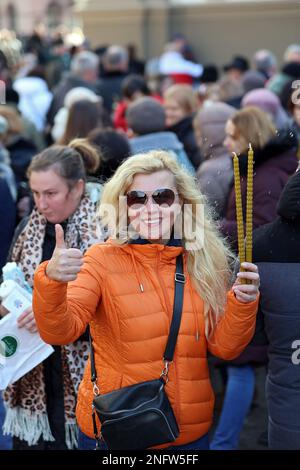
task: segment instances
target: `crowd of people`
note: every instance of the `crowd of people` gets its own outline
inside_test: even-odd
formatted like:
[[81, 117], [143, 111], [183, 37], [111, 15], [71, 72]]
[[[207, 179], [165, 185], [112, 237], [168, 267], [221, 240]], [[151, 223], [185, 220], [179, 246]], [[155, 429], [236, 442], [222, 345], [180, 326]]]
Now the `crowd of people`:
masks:
[[[137, 58], [134, 46], [107, 45], [92, 50], [87, 41], [78, 47], [65, 47], [63, 35], [48, 39], [36, 33], [20, 42], [11, 31], [0, 31], [0, 79], [6, 86], [6, 101], [0, 105], [0, 274], [6, 262], [15, 261], [33, 290], [33, 305], [19, 316], [18, 324], [54, 347], [54, 353], [0, 393], [0, 449], [92, 449], [95, 445], [91, 414], [93, 392], [90, 377], [88, 333], [90, 327], [102, 394], [158, 376], [163, 366], [162, 357], [172, 312], [176, 258], [183, 255], [185, 281], [182, 321], [166, 389], [181, 431], [171, 449], [194, 449], [231, 450], [239, 448], [239, 439], [255, 393], [255, 367], [262, 366], [267, 369], [266, 394], [268, 409], [268, 445], [270, 449], [300, 449], [300, 369], [292, 362], [293, 344], [297, 340], [299, 304], [300, 202], [300, 91], [300, 44], [288, 45], [282, 61], [269, 50], [254, 51], [252, 59], [237, 55], [221, 70], [213, 64], [198, 64], [191, 46], [181, 34], [174, 35], [160, 57], [145, 62]], [[253, 228], [253, 262], [239, 266], [236, 205], [232, 152], [239, 154], [242, 202], [246, 210], [248, 143], [254, 149]], [[221, 374], [224, 382], [224, 404], [212, 436], [214, 397], [208, 374]], [[196, 241], [192, 243], [184, 225], [189, 205], [196, 230]], [[117, 203], [124, 196], [126, 200], [126, 218]], [[204, 206], [204, 219], [195, 219], [198, 205]], [[0, 317], [10, 314], [0, 303]], [[183, 225], [181, 236], [177, 238], [178, 223]], [[103, 208], [109, 205], [115, 210], [108, 214]]]

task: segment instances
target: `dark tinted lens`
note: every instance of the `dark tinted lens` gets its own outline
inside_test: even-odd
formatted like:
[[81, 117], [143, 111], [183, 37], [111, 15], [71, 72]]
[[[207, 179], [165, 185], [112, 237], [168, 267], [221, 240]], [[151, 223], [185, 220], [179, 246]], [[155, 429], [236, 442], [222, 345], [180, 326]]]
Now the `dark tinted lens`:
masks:
[[137, 209], [146, 203], [147, 199], [147, 195], [142, 191], [132, 191], [128, 193], [127, 194], [127, 205], [128, 207], [132, 207]]
[[175, 194], [173, 190], [169, 189], [158, 189], [153, 193], [152, 197], [156, 204], [160, 205], [161, 206], [171, 206], [174, 202], [175, 198]]

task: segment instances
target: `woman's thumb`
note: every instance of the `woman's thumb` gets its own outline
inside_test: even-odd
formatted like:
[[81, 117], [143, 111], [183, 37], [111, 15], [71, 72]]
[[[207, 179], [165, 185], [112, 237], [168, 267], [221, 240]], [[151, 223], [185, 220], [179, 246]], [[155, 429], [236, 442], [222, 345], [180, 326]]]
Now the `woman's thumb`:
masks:
[[60, 224], [56, 224], [55, 226], [56, 242], [56, 248], [66, 248], [65, 242], [64, 239], [64, 232], [62, 227]]

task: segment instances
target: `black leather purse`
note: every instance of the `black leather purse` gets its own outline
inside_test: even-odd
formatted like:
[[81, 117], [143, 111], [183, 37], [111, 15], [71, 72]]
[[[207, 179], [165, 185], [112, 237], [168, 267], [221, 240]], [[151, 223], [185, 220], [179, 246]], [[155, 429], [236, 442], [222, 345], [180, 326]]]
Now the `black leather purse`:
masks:
[[[163, 356], [164, 366], [161, 376], [157, 379], [135, 384], [101, 395], [97, 383], [97, 378], [92, 340], [90, 335], [91, 378], [95, 397], [93, 401], [93, 426], [96, 441], [99, 445], [99, 439], [102, 439], [110, 450], [133, 450], [146, 449], [150, 447], [175, 441], [179, 434], [179, 430], [174, 413], [165, 390], [165, 386], [168, 381], [168, 367], [173, 358], [181, 321], [185, 277], [183, 273], [183, 259], [181, 255], [176, 258], [175, 287], [173, 314], [167, 345]], [[98, 435], [95, 411], [101, 423], [101, 431]]]

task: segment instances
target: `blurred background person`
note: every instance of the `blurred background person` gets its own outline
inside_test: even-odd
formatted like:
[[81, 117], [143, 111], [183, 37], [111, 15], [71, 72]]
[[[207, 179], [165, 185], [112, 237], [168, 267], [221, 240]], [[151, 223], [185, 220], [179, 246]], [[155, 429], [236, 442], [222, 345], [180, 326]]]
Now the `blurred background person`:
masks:
[[163, 103], [166, 114], [166, 126], [167, 130], [174, 133], [183, 145], [186, 153], [193, 165], [196, 170], [201, 162], [201, 156], [199, 148], [197, 145], [194, 133], [193, 120], [197, 107], [197, 101], [196, 96], [191, 86], [182, 84], [178, 84], [167, 88], [163, 95]]
[[166, 85], [169, 84], [183, 83], [192, 85], [195, 80], [200, 79], [203, 72], [203, 67], [202, 65], [186, 59], [183, 54], [182, 42], [176, 40], [165, 45], [164, 51], [159, 60], [158, 67], [160, 75], [166, 78]]
[[97, 55], [89, 51], [82, 51], [74, 55], [72, 59], [69, 73], [62, 77], [62, 78], [58, 84], [53, 90], [53, 98], [47, 114], [47, 122], [51, 129], [52, 128], [55, 116], [59, 110], [64, 104], [64, 99], [68, 91], [76, 87], [84, 87], [96, 91], [96, 83], [98, 79], [98, 72], [99, 60]]
[[33, 157], [37, 153], [37, 149], [32, 141], [28, 139], [25, 135], [23, 122], [20, 115], [15, 107], [7, 105], [0, 105], [0, 116], [5, 118], [8, 124], [8, 128], [2, 143], [9, 152], [11, 168], [13, 170], [16, 181], [18, 193], [18, 197], [22, 197], [22, 184], [27, 182], [27, 174], [26, 176], [27, 169]]
[[276, 56], [270, 51], [266, 49], [259, 49], [259, 50], [255, 52], [252, 62], [253, 62], [254, 69], [261, 73], [265, 76], [266, 80], [268, 80], [277, 72], [278, 68], [278, 62]]
[[277, 95], [271, 91], [265, 88], [253, 90], [243, 96], [242, 103], [242, 108], [252, 107], [256, 107], [268, 114], [274, 125], [276, 129], [291, 128], [292, 126], [292, 121], [289, 117], [287, 113], [283, 108]]
[[300, 77], [300, 44], [290, 44], [287, 48], [284, 54], [283, 59], [283, 64], [280, 70], [269, 80], [267, 84], [267, 88], [269, 89], [279, 96], [280, 96], [288, 82], [292, 80]]
[[[250, 142], [254, 148], [253, 213], [253, 224], [254, 228], [258, 227], [276, 219], [276, 206], [282, 191], [289, 177], [297, 167], [297, 143], [295, 135], [288, 130], [276, 131], [274, 126], [269, 116], [258, 108], [248, 107], [235, 113], [228, 121], [226, 125], [226, 136], [224, 144], [228, 151], [238, 153], [241, 178], [242, 206], [244, 211], [244, 222], [246, 218], [246, 186], [248, 147]], [[221, 413], [218, 424], [211, 442], [211, 450], [237, 449], [242, 428], [253, 399], [255, 384], [255, 376], [253, 364], [253, 355], [246, 354], [247, 348], [242, 355], [233, 362], [226, 365], [227, 379], [225, 396]], [[220, 224], [223, 234], [227, 236], [236, 253], [237, 251], [237, 235], [235, 192], [232, 188], [227, 203], [225, 215]], [[265, 357], [261, 356], [259, 360], [264, 362]]]
[[198, 111], [194, 119], [194, 124], [196, 140], [203, 158], [203, 161], [198, 168], [197, 173], [197, 178], [199, 187], [202, 193], [206, 195], [210, 204], [214, 209], [216, 218], [220, 219], [224, 217], [226, 205], [230, 190], [232, 186], [233, 176], [232, 156], [223, 144], [225, 137], [225, 126], [227, 122], [234, 114], [236, 109], [224, 103], [214, 102], [207, 106], [205, 106]]
[[[237, 113], [226, 123], [226, 137], [224, 143], [229, 152], [237, 152], [239, 156], [243, 207], [246, 208], [246, 199], [247, 150], [250, 141], [254, 150], [254, 185], [253, 220], [254, 228], [272, 221], [276, 218], [276, 205], [283, 189], [290, 175], [294, 173], [298, 163], [297, 156], [297, 137], [288, 129], [283, 129], [276, 132], [275, 127], [268, 115], [256, 107], [247, 107]], [[230, 238], [236, 250], [236, 221], [234, 188], [231, 189], [225, 215], [221, 225], [222, 231]]]
[[166, 118], [165, 108], [156, 100], [150, 97], [145, 97], [139, 99], [130, 105], [127, 112], [127, 119], [129, 127], [130, 145], [132, 154], [143, 153], [153, 150], [160, 149], [171, 152], [175, 159], [191, 173], [195, 173], [194, 167], [185, 152], [182, 144], [174, 133], [165, 130]]
[[113, 175], [122, 162], [131, 155], [130, 145], [126, 136], [112, 129], [106, 129], [96, 128], [88, 134], [88, 141], [94, 146], [95, 146], [100, 156], [100, 163], [97, 170], [95, 171], [94, 176], [98, 178], [103, 183], [113, 176]]
[[8, 130], [8, 123], [4, 117], [0, 115], [0, 202], [0, 219], [1, 223], [0, 238], [0, 279], [2, 272], [2, 268], [5, 264], [16, 223], [16, 210], [17, 190], [16, 183], [13, 171], [10, 165], [10, 160], [9, 153], [2, 143]]
[[128, 51], [122, 46], [116, 45], [112, 45], [107, 48], [102, 58], [103, 73], [97, 86], [97, 93], [102, 97], [104, 108], [111, 114], [115, 107], [116, 103], [120, 100], [122, 83], [128, 72], [128, 64], [129, 60]]
[[162, 98], [158, 94], [152, 93], [148, 86], [145, 78], [139, 75], [131, 74], [126, 77], [122, 82], [121, 91], [121, 100], [117, 103], [113, 113], [113, 123], [115, 128], [126, 132], [128, 129], [128, 124], [126, 118], [126, 112], [128, 107], [131, 103], [144, 96], [151, 96], [156, 99], [160, 102], [162, 102]]
[[41, 69], [36, 68], [32, 70], [25, 76], [14, 81], [12, 88], [18, 92], [20, 99], [18, 107], [22, 115], [33, 122], [38, 132], [43, 132], [46, 124], [46, 118], [52, 99], [52, 94], [49, 89], [43, 73]]
[[60, 145], [68, 145], [69, 142], [75, 138], [83, 138], [87, 137], [88, 133], [94, 129], [98, 127], [104, 127], [104, 123], [102, 106], [100, 102], [92, 102], [88, 100], [80, 100], [75, 102], [74, 102], [69, 111], [65, 130], [63, 135], [59, 142]]
[[64, 99], [64, 105], [59, 110], [55, 116], [53, 126], [51, 132], [51, 136], [54, 142], [59, 142], [61, 139], [65, 131], [70, 109], [75, 102], [83, 100], [88, 100], [93, 103], [102, 103], [101, 97], [97, 95], [91, 90], [87, 88], [83, 87], [75, 87], [70, 90], [66, 95]]
[[254, 231], [253, 254], [254, 261], [258, 264], [261, 277], [260, 296], [260, 311], [258, 315], [263, 316], [265, 330], [268, 340], [268, 353], [269, 361], [266, 385], [266, 396], [268, 407], [268, 438], [269, 448], [273, 450], [298, 450], [300, 441], [299, 410], [300, 385], [299, 352], [299, 340], [300, 322], [299, 315], [300, 307], [299, 284], [300, 258], [300, 172], [298, 171], [288, 182], [283, 191], [278, 204], [276, 220]]

